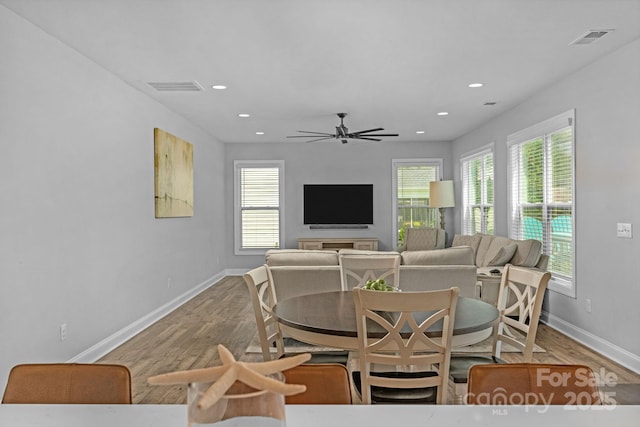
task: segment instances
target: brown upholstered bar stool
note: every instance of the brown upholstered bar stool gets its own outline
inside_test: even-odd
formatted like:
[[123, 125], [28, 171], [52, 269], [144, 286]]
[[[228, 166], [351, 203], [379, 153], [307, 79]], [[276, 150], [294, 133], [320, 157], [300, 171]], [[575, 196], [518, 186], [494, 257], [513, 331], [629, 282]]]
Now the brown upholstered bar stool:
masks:
[[482, 365], [473, 365], [469, 370], [467, 404], [506, 405], [512, 404], [519, 405], [600, 405], [601, 401], [598, 386], [593, 372], [588, 366], [580, 365], [526, 363]]
[[132, 404], [131, 387], [131, 377], [129, 369], [122, 365], [96, 364], [54, 363], [52, 364], [23, 364], [13, 367], [10, 373], [2, 402], [8, 404], [28, 403], [37, 404]]
[[296, 384], [303, 384], [307, 386], [306, 392], [296, 395], [286, 396], [285, 401], [288, 404], [351, 404], [352, 402], [349, 373], [345, 365], [334, 363], [327, 364], [303, 364], [290, 369], [283, 372], [287, 383]]

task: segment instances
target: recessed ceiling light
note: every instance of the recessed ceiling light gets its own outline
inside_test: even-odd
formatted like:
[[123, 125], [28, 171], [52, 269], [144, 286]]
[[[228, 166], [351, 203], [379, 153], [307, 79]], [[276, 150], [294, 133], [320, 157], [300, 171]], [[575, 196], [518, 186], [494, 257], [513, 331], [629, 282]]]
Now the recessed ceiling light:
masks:
[[416, 134], [423, 134], [426, 132], [421, 130], [420, 131], [416, 131]]
[[222, 90], [227, 89], [227, 86], [223, 85], [212, 85], [212, 89], [218, 90]]
[[260, 131], [255, 132], [256, 135], [264, 135], [264, 132]]
[[468, 85], [468, 87], [473, 88], [478, 88], [483, 86], [483, 83], [472, 83]]
[[448, 112], [444, 111], [440, 112], [438, 112], [437, 115], [440, 116], [445, 116], [449, 114]]
[[245, 113], [241, 113], [237, 115], [239, 116], [237, 117], [246, 118], [250, 117], [250, 114]]

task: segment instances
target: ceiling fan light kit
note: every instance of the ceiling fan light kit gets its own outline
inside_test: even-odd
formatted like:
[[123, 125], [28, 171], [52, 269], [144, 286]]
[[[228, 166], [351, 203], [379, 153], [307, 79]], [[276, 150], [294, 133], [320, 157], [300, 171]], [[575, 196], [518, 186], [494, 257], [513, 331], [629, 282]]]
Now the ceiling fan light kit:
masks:
[[297, 131], [301, 133], [309, 134], [307, 135], [286, 136], [289, 138], [316, 138], [305, 142], [313, 142], [330, 139], [342, 140], [343, 145], [347, 143], [349, 139], [356, 139], [370, 141], [381, 141], [380, 137], [396, 137], [400, 134], [386, 134], [370, 133], [375, 132], [383, 131], [385, 128], [376, 128], [353, 132], [349, 132], [349, 129], [344, 124], [344, 119], [347, 115], [347, 113], [337, 113], [337, 115], [340, 119], [340, 125], [335, 127], [335, 133], [330, 133], [307, 131]]

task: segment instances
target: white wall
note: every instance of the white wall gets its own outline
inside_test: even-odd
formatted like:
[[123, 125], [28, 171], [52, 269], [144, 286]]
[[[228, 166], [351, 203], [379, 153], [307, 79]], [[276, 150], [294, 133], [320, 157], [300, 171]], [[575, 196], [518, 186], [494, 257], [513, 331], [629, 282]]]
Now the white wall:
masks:
[[[224, 230], [225, 214], [219, 202], [223, 197], [223, 145], [207, 134], [0, 5], [0, 215], [0, 389], [11, 366], [24, 362], [67, 360], [219, 273], [225, 262]], [[154, 173], [153, 130], [156, 126], [194, 143], [195, 214], [192, 218], [154, 219]], [[66, 322], [69, 332], [66, 341], [59, 340], [59, 325]]]
[[[640, 311], [637, 306], [640, 299], [640, 190], [640, 46], [640, 39], [630, 44], [586, 67], [543, 91], [489, 123], [454, 142], [453, 154], [456, 161], [463, 155], [490, 142], [495, 142], [495, 176], [496, 234], [507, 235], [507, 162], [506, 141], [507, 135], [574, 108], [576, 112], [576, 277], [577, 299], [550, 292], [545, 307], [551, 324], [640, 371]], [[618, 222], [634, 223], [635, 235], [633, 239], [616, 238], [616, 226]], [[585, 308], [585, 299], [592, 299], [592, 312], [588, 313]], [[461, 229], [459, 211], [456, 217], [456, 231]], [[456, 181], [460, 180], [459, 167], [455, 167]]]
[[[392, 229], [393, 225], [392, 206], [392, 159], [415, 158], [444, 158], [444, 179], [452, 179], [451, 160], [451, 145], [445, 142], [435, 143], [405, 143], [391, 140], [378, 143], [352, 142], [345, 144], [335, 141], [324, 141], [316, 143], [248, 144], [226, 144], [226, 206], [228, 218], [233, 219], [233, 160], [285, 160], [285, 248], [297, 248], [297, 239], [303, 237], [375, 237], [379, 239], [379, 250], [393, 250]], [[374, 225], [365, 230], [310, 230], [308, 226], [303, 225], [302, 201], [303, 183], [374, 184]], [[233, 256], [233, 224], [231, 220], [227, 230], [226, 241], [229, 248], [228, 265], [236, 267], [252, 267], [264, 263], [264, 257], [250, 256]], [[448, 219], [453, 233], [453, 215]]]

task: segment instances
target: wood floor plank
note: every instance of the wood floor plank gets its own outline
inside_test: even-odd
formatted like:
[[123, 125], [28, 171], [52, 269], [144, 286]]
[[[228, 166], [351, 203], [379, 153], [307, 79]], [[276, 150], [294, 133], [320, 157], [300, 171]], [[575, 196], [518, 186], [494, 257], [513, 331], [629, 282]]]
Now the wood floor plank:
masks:
[[[173, 371], [206, 367], [220, 363], [215, 345], [222, 343], [238, 358], [246, 359], [245, 350], [255, 335], [256, 327], [247, 289], [241, 276], [227, 276], [168, 315], [100, 359], [98, 363], [119, 363], [127, 366], [132, 372], [133, 402], [140, 404], [182, 404], [186, 402], [186, 386], [151, 386], [147, 384], [147, 377]], [[540, 324], [536, 343], [548, 351], [544, 353], [534, 353], [534, 362], [547, 363], [581, 363], [590, 367], [595, 371], [615, 374], [617, 384], [636, 384], [624, 388], [624, 403], [640, 404], [640, 376], [569, 338], [549, 326]], [[503, 353], [502, 358], [509, 362], [521, 361], [515, 353]], [[615, 392], [615, 386], [608, 389]]]

